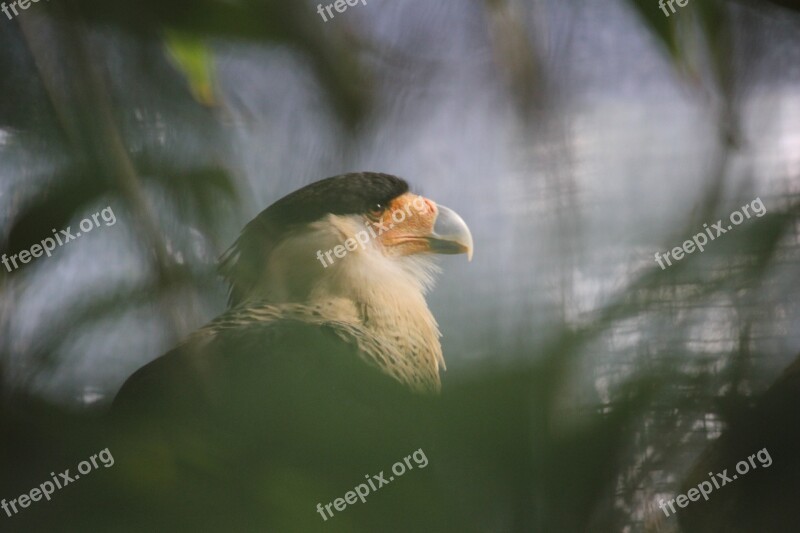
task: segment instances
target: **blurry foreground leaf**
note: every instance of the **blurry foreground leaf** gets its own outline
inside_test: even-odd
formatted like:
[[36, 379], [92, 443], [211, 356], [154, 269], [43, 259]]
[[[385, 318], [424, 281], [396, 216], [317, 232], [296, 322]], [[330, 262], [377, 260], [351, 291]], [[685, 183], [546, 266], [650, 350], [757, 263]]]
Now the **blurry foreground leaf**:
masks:
[[174, 61], [177, 67], [185, 76], [194, 98], [200, 103], [209, 107], [217, 104], [214, 92], [214, 81], [215, 77], [213, 57], [211, 51], [201, 39], [187, 35], [183, 33], [174, 31], [167, 31], [165, 37], [165, 46], [169, 55]]

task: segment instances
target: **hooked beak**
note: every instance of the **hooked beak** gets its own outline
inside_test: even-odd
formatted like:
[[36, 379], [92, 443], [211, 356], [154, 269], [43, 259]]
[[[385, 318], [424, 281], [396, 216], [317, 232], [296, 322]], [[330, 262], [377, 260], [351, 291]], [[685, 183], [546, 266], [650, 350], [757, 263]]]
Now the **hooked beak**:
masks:
[[381, 231], [378, 239], [388, 254], [396, 256], [405, 256], [424, 253], [449, 254], [467, 254], [468, 259], [472, 260], [473, 248], [473, 240], [470, 230], [462, 218], [455, 212], [424, 197], [407, 193], [392, 201], [382, 216], [379, 222], [382, 228], [388, 228], [388, 231]]
[[467, 225], [461, 217], [454, 211], [442, 205], [437, 205], [437, 215], [434, 224], [433, 230], [427, 238], [429, 245], [429, 250], [434, 253], [445, 254], [459, 254], [466, 253], [468, 261], [471, 261], [473, 254], [473, 239], [470, 231]]

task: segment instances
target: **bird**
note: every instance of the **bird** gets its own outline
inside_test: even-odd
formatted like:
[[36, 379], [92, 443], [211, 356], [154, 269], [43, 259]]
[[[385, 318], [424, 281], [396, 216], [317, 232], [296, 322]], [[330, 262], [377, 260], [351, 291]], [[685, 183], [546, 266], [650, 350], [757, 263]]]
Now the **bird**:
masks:
[[[437, 392], [441, 387], [440, 370], [445, 368], [438, 325], [425, 300], [439, 270], [432, 258], [433, 254], [467, 254], [471, 261], [474, 243], [468, 226], [455, 211], [411, 192], [406, 180], [384, 173], [364, 172], [335, 176], [312, 183], [277, 201], [248, 223], [233, 246], [221, 258], [220, 272], [229, 285], [229, 310], [194, 334], [184, 345], [197, 350], [197, 346], [227, 335], [234, 336], [294, 324], [329, 329], [336, 334], [330, 341], [355, 345], [357, 358], [417, 392]], [[142, 368], [124, 384], [115, 401], [119, 406], [166, 363], [162, 357]]]
[[[442, 386], [440, 377], [445, 368], [440, 329], [425, 299], [441, 270], [435, 256], [465, 254], [471, 261], [474, 241], [468, 226], [457, 212], [411, 191], [408, 181], [386, 173], [358, 172], [330, 177], [307, 185], [276, 201], [247, 224], [233, 245], [220, 257], [219, 272], [230, 288], [227, 309], [172, 350], [139, 369], [122, 385], [112, 405], [120, 460], [176, 475], [173, 495], [195, 491], [197, 471], [232, 493], [251, 494], [269, 484], [261, 474], [270, 471], [269, 481], [286, 475], [295, 480], [310, 480], [308, 505], [324, 500], [360, 474], [381, 469], [429, 442], [423, 418]], [[404, 482], [415, 498], [431, 502], [430, 476], [419, 474], [415, 482]], [[364, 507], [373, 527], [395, 511], [378, 504]], [[222, 498], [214, 489], [195, 503], [204, 510], [217, 509]], [[279, 528], [287, 508], [274, 507], [269, 526]], [[170, 506], [162, 502], [161, 513], [168, 516]], [[306, 515], [292, 518], [293, 529]], [[198, 526], [210, 518], [200, 514]]]

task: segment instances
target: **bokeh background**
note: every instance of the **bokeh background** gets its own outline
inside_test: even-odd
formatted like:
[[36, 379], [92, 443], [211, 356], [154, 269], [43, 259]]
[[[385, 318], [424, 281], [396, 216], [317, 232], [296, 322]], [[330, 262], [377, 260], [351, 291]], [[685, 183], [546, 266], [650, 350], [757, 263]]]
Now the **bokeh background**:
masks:
[[[118, 223], [99, 229], [12, 273], [0, 268], [0, 372], [6, 442], [24, 442], [9, 420], [36, 420], [28, 401], [77, 415], [102, 413], [127, 377], [225, 309], [225, 288], [215, 272], [216, 260], [253, 216], [280, 197], [316, 179], [351, 171], [372, 170], [405, 176], [417, 191], [461, 213], [474, 232], [476, 253], [472, 263], [446, 258], [443, 277], [428, 301], [441, 324], [447, 366], [444, 390], [498, 375], [522, 376], [521, 395], [508, 401], [533, 417], [516, 420], [531, 424], [533, 464], [551, 465], [527, 479], [530, 514], [521, 519], [498, 504], [478, 517], [486, 531], [549, 530], [678, 531], [678, 519], [665, 519], [655, 502], [675, 495], [698, 457], [794, 361], [800, 351], [800, 221], [800, 13], [795, 2], [695, 0], [666, 18], [655, 0], [436, 0], [368, 0], [323, 23], [313, 3], [278, 0], [139, 2], [122, 5], [88, 0], [34, 4], [12, 21], [0, 19], [0, 249], [12, 255], [110, 205]], [[758, 197], [768, 210], [662, 272], [653, 258]]]

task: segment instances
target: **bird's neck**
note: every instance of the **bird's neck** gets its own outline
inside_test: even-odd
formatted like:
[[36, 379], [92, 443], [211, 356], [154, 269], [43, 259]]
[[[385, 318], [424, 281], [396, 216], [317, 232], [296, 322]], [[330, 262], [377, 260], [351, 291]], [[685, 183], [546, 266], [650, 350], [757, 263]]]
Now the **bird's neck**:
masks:
[[440, 386], [439, 370], [445, 368], [440, 341], [439, 328], [425, 300], [425, 282], [414, 277], [413, 269], [418, 266], [412, 265], [410, 271], [403, 269], [390, 275], [369, 270], [371, 265], [351, 265], [331, 279], [331, 283], [320, 283], [310, 295], [310, 303], [315, 305], [333, 302], [338, 304], [331, 307], [338, 310], [339, 318], [353, 321], [381, 342], [391, 352], [374, 361], [382, 370], [416, 390], [423, 391], [438, 391]]
[[421, 255], [387, 258], [373, 242], [364, 249], [358, 249], [324, 267], [315, 258], [315, 251], [331, 249], [350, 236], [356, 227], [339, 227], [333, 232], [330, 224], [321, 224], [295, 238], [286, 239], [273, 253], [262, 282], [251, 297], [279, 305], [283, 304], [307, 306], [325, 314], [327, 319], [354, 324], [390, 352], [385, 364], [380, 361], [379, 353], [375, 353], [376, 363], [387, 373], [418, 390], [439, 390], [439, 368], [444, 366], [438, 326], [426, 303], [425, 296], [438, 270], [430, 258]]

